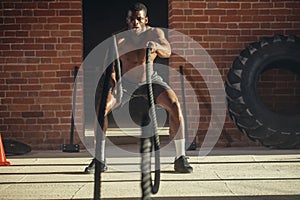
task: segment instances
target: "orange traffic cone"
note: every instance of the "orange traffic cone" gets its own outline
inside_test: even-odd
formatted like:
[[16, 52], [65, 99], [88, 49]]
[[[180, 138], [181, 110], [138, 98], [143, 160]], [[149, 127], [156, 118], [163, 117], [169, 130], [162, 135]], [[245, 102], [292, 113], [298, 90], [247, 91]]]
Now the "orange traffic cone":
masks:
[[6, 157], [3, 144], [2, 141], [1, 132], [0, 135], [0, 166], [9, 166], [10, 164], [11, 163], [6, 161]]

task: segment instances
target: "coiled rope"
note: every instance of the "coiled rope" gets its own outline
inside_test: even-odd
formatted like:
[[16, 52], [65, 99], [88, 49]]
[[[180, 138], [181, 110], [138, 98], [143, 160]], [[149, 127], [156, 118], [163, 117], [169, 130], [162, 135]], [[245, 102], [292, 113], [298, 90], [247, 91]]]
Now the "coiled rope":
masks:
[[[151, 198], [151, 194], [155, 194], [159, 191], [160, 177], [160, 153], [159, 151], [160, 147], [160, 143], [158, 134], [157, 129], [157, 121], [155, 107], [154, 99], [150, 69], [151, 65], [150, 61], [152, 46], [149, 45], [146, 50], [146, 80], [148, 92], [148, 102], [150, 109], [150, 114], [151, 118], [150, 122], [150, 126], [145, 126], [149, 123], [148, 113], [145, 113], [143, 117], [142, 129], [141, 146], [141, 177], [142, 199], [147, 200]], [[153, 145], [154, 145], [155, 155], [155, 173], [154, 184], [152, 184], [151, 169], [151, 154]]]

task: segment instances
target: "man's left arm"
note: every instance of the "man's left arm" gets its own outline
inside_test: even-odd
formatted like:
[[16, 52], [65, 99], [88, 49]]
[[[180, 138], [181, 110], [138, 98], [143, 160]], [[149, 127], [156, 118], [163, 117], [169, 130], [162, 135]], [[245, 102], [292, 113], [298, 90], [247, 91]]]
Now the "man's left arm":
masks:
[[155, 29], [156, 38], [154, 43], [154, 47], [153, 47], [159, 57], [164, 58], [169, 58], [171, 54], [171, 47], [168, 41], [165, 37], [165, 35], [162, 29], [156, 28]]

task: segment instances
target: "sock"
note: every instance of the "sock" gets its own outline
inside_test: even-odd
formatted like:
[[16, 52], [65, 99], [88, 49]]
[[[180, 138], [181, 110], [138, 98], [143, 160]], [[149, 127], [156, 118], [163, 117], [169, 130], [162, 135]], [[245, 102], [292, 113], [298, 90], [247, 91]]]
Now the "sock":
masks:
[[174, 140], [175, 147], [176, 153], [176, 159], [180, 157], [181, 156], [185, 156], [185, 139], [176, 139], [178, 140]]
[[[107, 140], [103, 139], [105, 140], [101, 140], [101, 161], [104, 161], [105, 159], [105, 141]], [[96, 141], [94, 141], [94, 146], [96, 149]]]
[[104, 162], [105, 158], [105, 139], [101, 141], [101, 157], [102, 159], [100, 160]]

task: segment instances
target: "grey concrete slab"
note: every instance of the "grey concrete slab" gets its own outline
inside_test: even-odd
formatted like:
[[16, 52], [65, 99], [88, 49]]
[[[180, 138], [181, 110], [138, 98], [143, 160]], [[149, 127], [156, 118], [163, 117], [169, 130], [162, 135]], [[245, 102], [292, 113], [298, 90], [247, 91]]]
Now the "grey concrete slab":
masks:
[[[261, 147], [233, 148], [216, 148], [206, 156], [199, 156], [199, 151], [188, 151], [189, 160], [194, 168], [193, 174], [177, 174], [173, 172], [174, 148], [171, 146], [162, 151], [161, 166], [161, 183], [159, 192], [152, 199], [171, 200], [181, 199], [218, 200], [238, 200], [242, 199], [249, 200], [259, 199], [292, 200], [300, 199], [300, 150], [274, 150]], [[0, 167], [0, 199], [12, 199], [16, 200], [27, 199], [35, 200], [40, 199], [93, 199], [94, 181], [93, 174], [84, 174], [83, 170], [92, 159], [91, 153], [83, 150], [79, 153], [64, 153], [60, 151], [34, 151], [26, 155], [6, 157], [13, 165], [5, 167]], [[107, 146], [107, 161], [110, 169], [102, 175], [101, 195], [103, 200], [140, 199], [141, 195], [139, 166], [141, 157], [134, 153], [136, 148], [131, 145], [121, 147], [126, 150], [124, 154], [118, 155], [111, 146]]]

